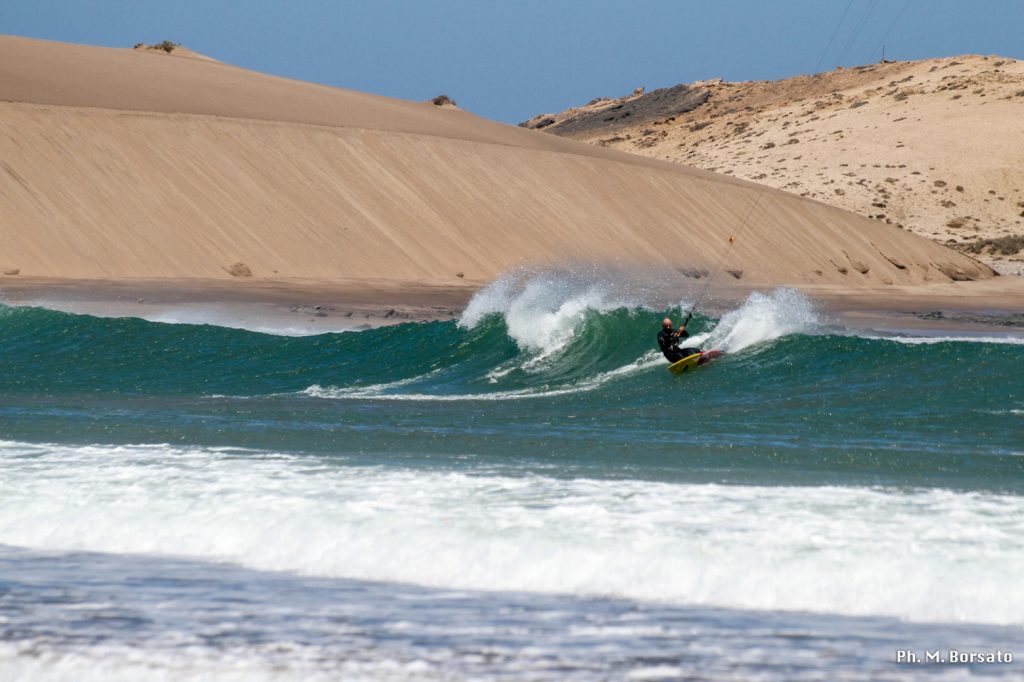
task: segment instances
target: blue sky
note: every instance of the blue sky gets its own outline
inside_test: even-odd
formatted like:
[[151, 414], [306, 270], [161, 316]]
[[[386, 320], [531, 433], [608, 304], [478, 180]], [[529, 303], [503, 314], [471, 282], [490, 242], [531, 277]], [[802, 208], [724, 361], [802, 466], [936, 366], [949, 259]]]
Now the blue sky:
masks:
[[556, 111], [601, 96], [620, 96], [641, 85], [651, 89], [706, 78], [737, 80], [776, 78], [879, 60], [884, 37], [887, 58], [910, 59], [973, 53], [1024, 58], [1024, 0], [647, 0], [643, 2], [592, 0], [362, 0], [295, 0], [291, 2], [204, 0], [0, 0], [0, 33], [117, 47], [169, 39], [221, 60], [263, 72], [418, 101], [446, 92], [464, 107], [486, 117], [516, 123], [538, 113]]

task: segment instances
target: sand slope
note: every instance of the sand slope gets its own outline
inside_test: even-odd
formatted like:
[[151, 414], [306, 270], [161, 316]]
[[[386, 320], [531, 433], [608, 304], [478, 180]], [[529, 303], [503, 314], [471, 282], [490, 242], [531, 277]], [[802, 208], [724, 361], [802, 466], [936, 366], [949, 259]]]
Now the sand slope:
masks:
[[[964, 56], [911, 62], [884, 63], [776, 81], [736, 83], [705, 81], [646, 94], [599, 100], [582, 107], [536, 117], [523, 125], [599, 145], [729, 174], [820, 200], [961, 248], [984, 246], [978, 241], [1021, 235], [1017, 248], [1024, 249], [1024, 62], [998, 57]], [[1024, 252], [1006, 254], [993, 247], [982, 247], [978, 256], [1009, 273], [1024, 265]]]
[[0, 269], [22, 276], [114, 279], [132, 277], [250, 279], [398, 279], [434, 282], [485, 281], [518, 264], [604, 261], [668, 265], [698, 277], [719, 267], [728, 239], [749, 212], [752, 218], [723, 264], [744, 282], [825, 284], [854, 288], [990, 277], [991, 272], [967, 257], [898, 229], [814, 201], [718, 175], [486, 121], [462, 111], [399, 101], [256, 74], [213, 61], [177, 58], [153, 52], [85, 47], [0, 37]]

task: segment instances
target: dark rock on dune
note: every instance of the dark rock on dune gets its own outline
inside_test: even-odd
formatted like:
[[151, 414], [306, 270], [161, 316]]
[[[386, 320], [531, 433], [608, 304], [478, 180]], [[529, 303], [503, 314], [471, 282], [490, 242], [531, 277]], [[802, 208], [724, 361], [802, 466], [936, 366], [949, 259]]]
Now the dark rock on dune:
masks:
[[577, 134], [589, 134], [605, 130], [614, 130], [619, 128], [625, 119], [632, 125], [642, 125], [665, 119], [691, 111], [705, 103], [711, 95], [709, 90], [702, 88], [695, 88], [685, 84], [681, 84], [668, 88], [658, 89], [631, 100], [593, 111], [582, 112], [559, 123], [548, 117], [536, 122], [527, 122], [524, 126], [534, 128], [547, 128], [549, 132], [557, 131], [557, 134], [570, 137]]
[[236, 262], [227, 269], [228, 273], [233, 277], [244, 277], [248, 278], [253, 276], [251, 269], [244, 262]]
[[688, 278], [699, 279], [706, 277], [710, 274], [707, 269], [700, 268], [678, 267], [676, 269], [679, 273]]

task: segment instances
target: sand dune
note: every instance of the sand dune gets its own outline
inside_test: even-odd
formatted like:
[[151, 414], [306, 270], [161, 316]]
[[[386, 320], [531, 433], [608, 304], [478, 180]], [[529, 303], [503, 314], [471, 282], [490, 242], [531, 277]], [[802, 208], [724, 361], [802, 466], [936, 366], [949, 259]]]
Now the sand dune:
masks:
[[[402, 280], [440, 283], [483, 282], [521, 264], [588, 262], [667, 265], [694, 277], [735, 277], [746, 283], [791, 283], [857, 289], [991, 277], [990, 269], [965, 256], [903, 230], [808, 199], [724, 176], [487, 121], [460, 110], [395, 100], [257, 74], [213, 61], [175, 58], [153, 52], [86, 47], [2, 37], [0, 53], [0, 268], [21, 277], [116, 279], [129, 278], [203, 278], [227, 280]], [[731, 250], [726, 241], [751, 216]]]
[[170, 55], [162, 51], [90, 47], [0, 35], [0, 100], [7, 101], [156, 113], [193, 114], [418, 134], [548, 150], [566, 150], [581, 154], [608, 158], [611, 150], [596, 153], [585, 146], [546, 139], [514, 127], [481, 119], [451, 107], [436, 107], [429, 103], [411, 102], [281, 78], [249, 71], [216, 61], [187, 58], [195, 53], [181, 46]]
[[645, 94], [600, 100], [556, 114], [543, 114], [523, 124], [570, 138], [744, 178], [831, 204], [968, 251], [1005, 272], [1024, 271], [1024, 62], [1000, 57], [963, 56], [914, 62], [883, 63], [776, 81], [735, 83], [706, 81]]

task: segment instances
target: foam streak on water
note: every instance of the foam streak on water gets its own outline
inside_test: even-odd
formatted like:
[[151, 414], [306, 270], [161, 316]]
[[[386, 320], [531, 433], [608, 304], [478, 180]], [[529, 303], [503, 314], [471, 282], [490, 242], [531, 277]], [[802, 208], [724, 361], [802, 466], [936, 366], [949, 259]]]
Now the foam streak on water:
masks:
[[926, 336], [911, 336], [906, 334], [882, 336], [867, 334], [861, 336], [863, 338], [890, 341], [910, 345], [930, 345], [944, 343], [966, 343], [989, 344], [1024, 345], [1024, 337], [1008, 335], [998, 336], [988, 336], [980, 334], [973, 335], [951, 334], [934, 334]]
[[161, 446], [76, 447], [5, 442], [0, 445], [0, 544], [43, 550], [83, 550], [132, 554], [173, 554], [261, 569], [297, 571], [308, 575], [403, 582], [437, 587], [611, 596], [676, 604], [896, 617], [928, 622], [1024, 623], [1024, 590], [1018, 576], [1024, 561], [1024, 498], [994, 494], [845, 487], [727, 486], [624, 480], [572, 479], [346, 466], [315, 459], [223, 450]]
[[[313, 385], [301, 392], [312, 397], [334, 399], [373, 399], [378, 400], [444, 402], [459, 401], [497, 401], [548, 398], [577, 394], [596, 390], [613, 381], [666, 363], [661, 356], [651, 352], [644, 355], [636, 361], [623, 366], [562, 387], [554, 388], [547, 386], [507, 391], [495, 391], [484, 393], [463, 393], [444, 395], [426, 393], [392, 392], [393, 389], [408, 386], [411, 381], [407, 381], [353, 388], [333, 388]], [[499, 383], [496, 377], [492, 384]]]

